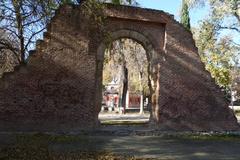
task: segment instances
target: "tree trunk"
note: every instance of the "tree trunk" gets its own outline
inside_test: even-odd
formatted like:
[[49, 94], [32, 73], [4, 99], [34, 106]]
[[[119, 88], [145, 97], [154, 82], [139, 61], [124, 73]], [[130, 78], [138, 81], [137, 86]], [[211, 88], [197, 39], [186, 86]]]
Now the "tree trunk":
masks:
[[126, 105], [127, 94], [128, 88], [128, 70], [126, 66], [126, 62], [123, 66], [123, 74], [124, 76], [123, 81], [123, 85], [122, 98], [122, 102], [123, 112], [125, 115]]
[[150, 121], [152, 119], [153, 115], [152, 110], [153, 112], [152, 107], [152, 101], [153, 91], [153, 87], [151, 83], [151, 77], [152, 75], [151, 70], [151, 66], [149, 62], [147, 67], [148, 77], [148, 87], [150, 92], [148, 104], [148, 108], [150, 113]]
[[20, 51], [21, 59], [21, 63], [25, 63], [25, 51], [24, 40], [22, 28], [20, 30], [20, 37], [21, 35], [20, 40]]
[[15, 13], [17, 24], [18, 35], [20, 46], [20, 53], [21, 63], [25, 63], [25, 51], [24, 40], [23, 25], [23, 21], [22, 17], [21, 12], [22, 1], [15, 1], [13, 0], [12, 3], [14, 7]]
[[140, 87], [141, 92], [140, 90], [141, 94], [140, 105], [140, 114], [144, 114], [144, 104], [143, 97], [144, 93], [143, 84], [143, 72], [141, 72], [143, 71], [139, 72]]

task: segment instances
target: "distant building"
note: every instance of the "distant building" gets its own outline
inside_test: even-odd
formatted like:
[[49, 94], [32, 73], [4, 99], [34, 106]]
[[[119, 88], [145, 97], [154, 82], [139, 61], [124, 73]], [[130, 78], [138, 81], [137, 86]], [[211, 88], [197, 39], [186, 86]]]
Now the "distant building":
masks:
[[[103, 95], [102, 110], [105, 110], [106, 108], [110, 111], [117, 111], [121, 110], [120, 102], [120, 98], [121, 96], [119, 92], [121, 90], [120, 86], [121, 88], [120, 82], [116, 80], [112, 80], [112, 82], [111, 82], [105, 86], [105, 91], [104, 89]], [[137, 93], [127, 91], [126, 105], [126, 109], [140, 109], [140, 103], [141, 95]]]

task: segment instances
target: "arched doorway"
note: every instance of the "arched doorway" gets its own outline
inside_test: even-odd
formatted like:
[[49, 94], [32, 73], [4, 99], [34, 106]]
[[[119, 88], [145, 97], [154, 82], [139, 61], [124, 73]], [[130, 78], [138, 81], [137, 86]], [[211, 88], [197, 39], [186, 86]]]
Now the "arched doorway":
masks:
[[221, 131], [239, 130], [239, 125], [223, 94], [210, 75], [205, 69], [200, 57], [191, 33], [175, 20], [174, 17], [162, 11], [126, 6], [122, 6], [106, 5], [104, 12], [106, 18], [103, 25], [99, 26], [98, 25], [90, 26], [92, 20], [82, 12], [83, 6], [64, 5], [59, 9], [47, 27], [47, 31], [43, 40], [38, 41], [34, 54], [30, 58], [28, 65], [23, 65], [17, 68], [15, 73], [5, 74], [0, 82], [0, 99], [4, 99], [0, 103], [0, 131], [75, 131], [83, 129], [94, 128], [99, 125], [98, 117], [101, 107], [101, 100], [102, 74], [104, 55], [104, 51], [107, 47], [104, 40], [104, 35], [100, 33], [103, 30], [109, 32], [111, 42], [117, 39], [124, 38], [129, 38], [134, 40], [141, 44], [146, 50], [150, 66], [151, 80], [153, 91], [152, 101], [153, 107], [151, 120], [155, 126], [166, 130]]
[[[150, 122], [155, 122], [153, 121], [158, 120], [158, 116], [157, 112], [159, 111], [159, 107], [157, 101], [156, 95], [158, 94], [159, 87], [157, 79], [158, 75], [159, 64], [159, 56], [154, 47], [149, 39], [144, 33], [140, 33], [136, 31], [127, 29], [122, 29], [110, 33], [111, 37], [110, 36], [111, 42], [113, 42], [117, 40], [126, 38], [129, 39], [133, 40], [142, 45], [146, 52], [146, 57], [148, 65], [148, 68], [147, 68], [149, 76], [149, 84], [151, 106], [150, 115]], [[95, 77], [98, 77], [96, 81], [96, 97], [95, 102], [97, 103], [96, 105], [97, 113], [99, 113], [102, 105], [102, 75], [103, 71], [104, 55], [105, 51], [108, 47], [108, 45], [102, 42], [99, 46], [97, 52], [97, 76]]]

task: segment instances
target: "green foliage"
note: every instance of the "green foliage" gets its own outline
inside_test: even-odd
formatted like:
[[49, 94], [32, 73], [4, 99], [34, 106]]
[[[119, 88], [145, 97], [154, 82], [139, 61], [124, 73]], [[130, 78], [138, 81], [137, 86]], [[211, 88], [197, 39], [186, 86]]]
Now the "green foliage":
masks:
[[119, 155], [109, 152], [103, 150], [93, 151], [86, 151], [86, 148], [81, 150], [71, 151], [67, 149], [64, 152], [56, 150], [48, 149], [54, 147], [51, 145], [58, 144], [64, 147], [64, 145], [69, 146], [69, 144], [73, 144], [73, 145], [77, 143], [82, 146], [89, 146], [93, 140], [92, 137], [79, 135], [77, 136], [68, 136], [60, 135], [58, 136], [42, 134], [36, 134], [32, 135], [18, 135], [13, 143], [7, 147], [0, 147], [0, 159], [3, 160], [70, 160], [74, 159], [85, 160], [107, 160], [111, 159], [118, 160], [135, 160], [134, 156], [124, 155]]
[[193, 28], [193, 32], [196, 40], [196, 44], [198, 47], [200, 54], [205, 54], [204, 52], [207, 50], [213, 50], [216, 42], [217, 42], [216, 35], [217, 37], [217, 32], [213, 23], [213, 22], [206, 20], [207, 21], [202, 21], [198, 30], [194, 30]]
[[206, 3], [210, 5], [210, 13], [209, 18], [216, 21], [217, 22], [216, 25], [218, 28], [218, 30], [225, 30], [225, 29], [234, 31], [238, 32], [239, 35], [240, 31], [240, 11], [239, 0], [185, 0], [191, 8], [198, 7], [202, 7]]
[[235, 97], [238, 101], [239, 102], [236, 102], [240, 104], [240, 66], [236, 67], [236, 65], [233, 70], [231, 72], [232, 81], [231, 86], [232, 91], [235, 91], [236, 93]]
[[121, 0], [112, 0], [112, 3], [118, 5], [122, 4], [121, 3]]
[[[234, 80], [233, 78], [232, 71], [238, 64], [240, 62], [240, 58], [239, 53], [240, 45], [233, 41], [236, 39], [234, 37], [240, 34], [240, 9], [238, 0], [209, 0], [204, 2], [208, 2], [210, 6], [210, 13], [207, 19], [204, 19], [199, 26], [199, 28], [194, 30], [194, 35], [196, 42], [196, 44], [199, 49], [200, 54], [202, 59], [206, 66], [206, 68], [216, 80], [217, 84], [224, 88], [228, 91]], [[191, 7], [199, 7], [199, 4], [203, 2], [202, 0], [187, 0]], [[222, 34], [224, 29], [225, 30], [233, 31], [229, 33], [235, 33], [231, 36], [230, 34], [226, 35]]]
[[197, 46], [198, 46], [200, 54], [202, 60], [205, 64], [206, 65], [206, 69], [210, 72], [213, 78], [215, 78], [217, 84], [222, 87], [227, 89], [230, 85], [231, 81], [231, 70], [234, 66], [233, 59], [235, 51], [236, 48], [231, 44], [231, 37], [227, 37], [227, 36], [218, 39], [217, 41], [218, 34], [217, 30], [213, 21], [209, 20], [206, 20], [201, 23], [200, 28], [199, 30], [195, 30], [194, 33], [195, 38]]
[[184, 26], [186, 29], [190, 30], [191, 27], [190, 24], [189, 9], [188, 4], [184, 1], [186, 0], [182, 0], [182, 4], [181, 15], [181, 22]]
[[[114, 41], [110, 46], [105, 54], [104, 68], [103, 75], [103, 84], [105, 85], [112, 81], [114, 77], [115, 78], [119, 80], [123, 78], [122, 71], [121, 72], [122, 67], [121, 66], [125, 64], [128, 69], [129, 89], [131, 91], [140, 93], [143, 89], [145, 92], [149, 92], [148, 83], [148, 70], [147, 72], [148, 62], [146, 57], [146, 53], [144, 49], [141, 45], [134, 41], [130, 39], [119, 39], [121, 40]], [[142, 77], [139, 77], [141, 73]]]
[[139, 4], [135, 1], [137, 0], [105, 0], [105, 2], [109, 2], [117, 5], [134, 5], [135, 6]]
[[200, 7], [204, 7], [206, 2], [206, 0], [183, 0], [186, 1], [184, 2], [188, 4], [189, 8]]
[[83, 11], [85, 14], [85, 15], [89, 17], [91, 24], [92, 25], [88, 27], [92, 27], [97, 28], [101, 30], [104, 28], [104, 21], [106, 18], [104, 15], [104, 8], [105, 8], [104, 4], [96, 2], [95, 0], [90, 0], [86, 1], [83, 5]]
[[[231, 81], [230, 76], [230, 72], [231, 70], [229, 68], [221, 66], [218, 65], [221, 64], [223, 59], [219, 54], [213, 53], [208, 57], [202, 57], [203, 62], [205, 62], [206, 66], [206, 68], [211, 74], [213, 78], [215, 78], [216, 83], [220, 86], [225, 88], [229, 87], [229, 85]], [[224, 58], [226, 58], [225, 56]]]
[[64, 4], [72, 4], [77, 3], [75, 1], [71, 0], [62, 0], [61, 3]]

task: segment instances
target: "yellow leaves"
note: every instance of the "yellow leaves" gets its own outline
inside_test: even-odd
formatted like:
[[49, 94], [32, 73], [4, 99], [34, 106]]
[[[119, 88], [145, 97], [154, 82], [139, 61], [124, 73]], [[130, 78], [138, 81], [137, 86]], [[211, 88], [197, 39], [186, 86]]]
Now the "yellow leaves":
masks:
[[[105, 54], [105, 62], [104, 66], [103, 75], [104, 84], [111, 82], [114, 77], [122, 77], [121, 67], [125, 62], [127, 69], [128, 67], [129, 79], [129, 89], [133, 91], [139, 91], [141, 87], [139, 86], [143, 86], [147, 91], [148, 87], [147, 85], [148, 83], [148, 70], [147, 72], [148, 61], [146, 56], [146, 52], [143, 47], [142, 45], [131, 39], [120, 39], [113, 42], [112, 43]], [[139, 78], [139, 73], [142, 72], [143, 74], [143, 81], [142, 79], [143, 84], [141, 84]], [[113, 78], [108, 78], [111, 77]]]
[[212, 77], [215, 78], [216, 83], [220, 86], [223, 87], [227, 87], [229, 85], [230, 81], [230, 69], [225, 68], [220, 66], [220, 67], [213, 64], [213, 63], [210, 63], [206, 64], [206, 69], [210, 72]]

